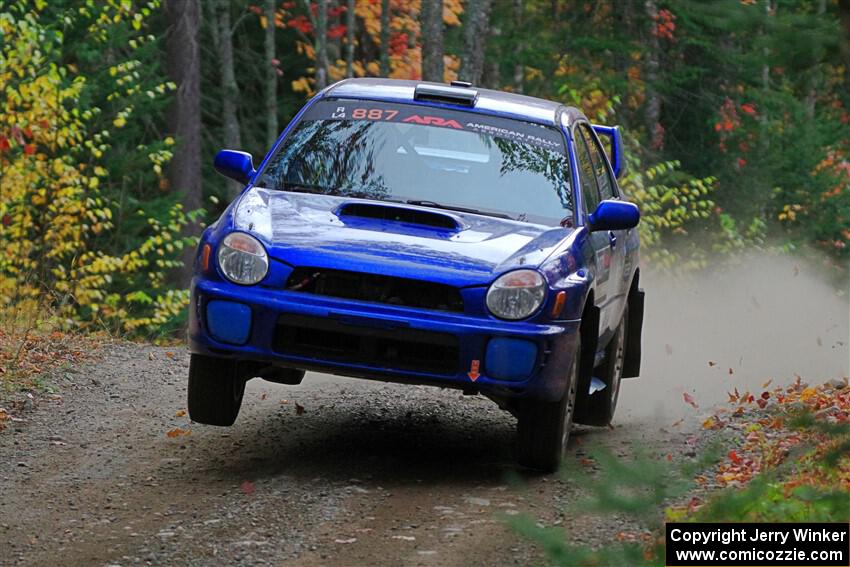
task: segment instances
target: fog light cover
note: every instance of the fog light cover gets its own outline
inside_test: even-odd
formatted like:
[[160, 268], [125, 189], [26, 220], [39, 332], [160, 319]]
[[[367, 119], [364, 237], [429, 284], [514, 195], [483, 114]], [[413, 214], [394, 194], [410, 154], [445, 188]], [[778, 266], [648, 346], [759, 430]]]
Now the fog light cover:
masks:
[[213, 300], [208, 302], [206, 309], [206, 321], [208, 330], [214, 339], [220, 342], [238, 345], [246, 344], [250, 335], [251, 327], [251, 308], [244, 304], [220, 300]]
[[514, 381], [519, 381], [527, 379], [533, 371], [537, 357], [538, 349], [536, 343], [524, 339], [500, 338], [492, 338], [487, 345], [485, 364], [486, 373], [488, 377], [499, 380]]

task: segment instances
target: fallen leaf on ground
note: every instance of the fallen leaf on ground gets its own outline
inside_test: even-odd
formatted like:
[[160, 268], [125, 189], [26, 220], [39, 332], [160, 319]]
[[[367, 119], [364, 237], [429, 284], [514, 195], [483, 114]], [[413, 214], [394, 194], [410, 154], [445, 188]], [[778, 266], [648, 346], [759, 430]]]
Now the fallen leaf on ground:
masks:
[[241, 491], [247, 495], [252, 495], [255, 491], [255, 485], [251, 481], [245, 480], [240, 486]]
[[175, 413], [175, 417], [182, 417], [186, 415], [186, 410], [182, 409]]
[[708, 365], [709, 367], [713, 367], [717, 365], [718, 364], [714, 361], [708, 361]]
[[673, 350], [671, 345], [669, 344], [665, 344], [665, 350], [667, 355], [671, 355], [673, 354]]
[[691, 395], [686, 392], [683, 393], [683, 398], [685, 402], [693, 407], [693, 408], [698, 409], [699, 407], [695, 400]]
[[296, 415], [300, 416], [304, 414], [305, 412], [305, 408], [299, 404], [297, 402], [295, 406], [296, 408]]
[[165, 353], [166, 357], [170, 358], [170, 359], [174, 357], [174, 353], [170, 351], [166, 351]]
[[191, 430], [185, 430], [178, 427], [171, 430], [166, 433], [167, 437], [171, 438], [175, 438], [179, 436], [186, 436], [191, 434]]

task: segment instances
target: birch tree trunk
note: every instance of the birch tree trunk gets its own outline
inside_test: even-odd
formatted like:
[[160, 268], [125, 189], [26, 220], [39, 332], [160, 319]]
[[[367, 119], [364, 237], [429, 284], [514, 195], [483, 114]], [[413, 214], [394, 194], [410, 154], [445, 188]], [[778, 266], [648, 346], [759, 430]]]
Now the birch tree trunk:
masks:
[[421, 11], [422, 57], [422, 78], [427, 81], [444, 82], [444, 47], [443, 0], [422, 0]]
[[324, 88], [328, 83], [328, 64], [327, 41], [327, 27], [328, 23], [327, 6], [327, 0], [317, 0], [316, 37], [315, 52], [316, 50], [316, 84], [319, 89]]
[[[169, 168], [169, 182], [172, 190], [182, 193], [182, 203], [185, 211], [192, 211], [202, 207], [201, 142], [200, 52], [199, 35], [201, 20], [201, 8], [198, 0], [168, 0], [165, 6], [169, 27], [167, 42], [167, 66], [170, 78], [178, 86], [170, 110], [170, 123], [177, 142]], [[194, 252], [189, 246], [182, 254], [183, 266], [179, 275], [181, 284], [188, 285], [192, 275]], [[197, 235], [200, 227], [194, 223], [189, 223], [184, 230], [185, 235]]]
[[389, 0], [381, 0], [381, 9], [380, 50], [380, 73], [382, 77], [388, 77], [390, 72], [389, 57], [390, 13], [390, 4]]
[[491, 0], [468, 0], [466, 11], [466, 17], [464, 23], [464, 39], [465, 46], [461, 69], [460, 78], [475, 84], [480, 83], [483, 71], [486, 45], [486, 39], [489, 34], [489, 19], [491, 4]]
[[660, 43], [656, 30], [658, 10], [655, 0], [647, 0], [644, 5], [645, 12], [649, 20], [650, 32], [649, 48], [647, 52], [646, 63], [646, 99], [645, 122], [648, 138], [650, 142], [650, 148], [655, 152], [663, 147], [663, 131], [660, 124], [661, 106], [661, 98], [657, 90], [658, 76], [660, 65], [659, 59], [660, 55]]
[[[223, 140], [224, 147], [232, 149], [241, 149], [242, 144], [238, 114], [239, 89], [235, 77], [231, 16], [229, 0], [216, 0], [213, 7], [212, 27], [219, 68], [221, 72], [220, 79], [222, 110]], [[241, 187], [240, 183], [230, 180], [228, 184], [231, 196], [235, 197]]]
[[266, 126], [266, 149], [271, 148], [278, 136], [277, 101], [277, 73], [275, 39], [275, 0], [266, 0], [264, 13], [266, 20], [266, 24], [264, 40], [266, 77], [264, 87], [264, 95]]
[[347, 0], [346, 21], [346, 36], [347, 40], [346, 51], [346, 77], [350, 78], [353, 77], [354, 45], [355, 11], [355, 0]]

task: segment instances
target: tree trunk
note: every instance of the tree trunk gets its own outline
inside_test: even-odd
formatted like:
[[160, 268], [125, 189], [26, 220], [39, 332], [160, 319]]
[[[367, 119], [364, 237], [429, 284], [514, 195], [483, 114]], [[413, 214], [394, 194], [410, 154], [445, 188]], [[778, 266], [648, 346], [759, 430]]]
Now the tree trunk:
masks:
[[422, 0], [421, 11], [422, 57], [422, 78], [427, 81], [444, 82], [444, 49], [443, 0]]
[[[226, 148], [235, 149], [241, 149], [242, 143], [237, 111], [240, 92], [235, 77], [230, 6], [230, 0], [215, 0], [212, 26], [219, 67], [221, 72], [220, 80], [222, 107], [223, 143]], [[230, 195], [234, 198], [243, 185], [235, 181], [228, 181]]]
[[661, 98], [657, 90], [660, 52], [660, 42], [656, 32], [658, 9], [655, 0], [647, 0], [644, 5], [646, 14], [649, 20], [650, 32], [649, 48], [646, 55], [646, 98], [645, 123], [651, 150], [656, 151], [663, 147], [663, 130], [660, 123], [661, 107]]
[[327, 0], [317, 0], [317, 16], [315, 52], [316, 52], [316, 87], [321, 89], [328, 85], [328, 65], [327, 42], [327, 25], [328, 21], [327, 8]]
[[460, 78], [475, 84], [480, 83], [483, 71], [486, 43], [486, 39], [489, 33], [489, 19], [491, 4], [491, 0], [469, 0], [466, 11], [466, 17], [464, 23], [464, 40], [465, 46], [461, 69]]
[[380, 19], [381, 23], [380, 36], [380, 73], [382, 77], [388, 77], [390, 72], [389, 57], [390, 16], [390, 4], [389, 0], [381, 0], [381, 15]]
[[346, 21], [346, 35], [347, 39], [346, 60], [346, 76], [349, 78], [353, 77], [354, 45], [355, 11], [355, 0], [347, 0]]
[[276, 4], [275, 0], [266, 0], [264, 13], [266, 20], [266, 25], [264, 37], [265, 59], [264, 63], [266, 68], [264, 89], [266, 129], [266, 149], [271, 148], [278, 136], [277, 103], [277, 73], [275, 41], [275, 18]]
[[[615, 28], [622, 37], [627, 38], [634, 38], [636, 34], [634, 24], [635, 17], [633, 2], [624, 2], [621, 9], [613, 10], [613, 20]], [[632, 64], [631, 55], [631, 49], [624, 40], [624, 45], [619, 47], [615, 52], [615, 67], [618, 74], [623, 77], [627, 77], [629, 68]], [[628, 130], [631, 122], [632, 112], [628, 104], [622, 104], [617, 106], [616, 113], [617, 119], [620, 125], [624, 130]]]
[[[167, 65], [170, 78], [178, 87], [170, 108], [170, 123], [177, 142], [169, 168], [169, 182], [172, 189], [182, 194], [182, 202], [185, 213], [196, 210], [202, 207], [201, 142], [200, 50], [199, 33], [201, 21], [201, 11], [199, 0], [168, 0], [165, 7], [170, 29], [167, 38]], [[180, 272], [180, 282], [188, 286], [193, 271], [194, 250], [189, 247], [182, 252], [183, 267]], [[196, 236], [201, 228], [196, 224], [190, 223], [185, 229], [185, 234]]]
[[514, 33], [514, 59], [513, 76], [514, 90], [518, 93], [522, 93], [524, 89], [524, 64], [523, 60], [525, 47], [524, 36], [525, 38], [525, 32], [523, 23], [524, 19], [524, 5], [523, 0], [514, 0], [514, 26], [518, 33]]

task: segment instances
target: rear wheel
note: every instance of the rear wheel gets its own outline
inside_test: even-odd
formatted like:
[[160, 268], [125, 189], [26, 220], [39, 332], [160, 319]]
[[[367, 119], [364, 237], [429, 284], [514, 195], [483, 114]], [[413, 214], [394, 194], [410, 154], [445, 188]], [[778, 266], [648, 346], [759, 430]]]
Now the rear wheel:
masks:
[[[565, 454], [573, 420], [579, 372], [579, 358], [578, 353], [573, 359], [569, 372], [567, 388], [561, 400], [555, 402], [525, 401], [520, 405], [518, 415], [518, 460], [521, 465], [545, 472], [553, 472], [557, 470]], [[580, 352], [580, 344], [576, 352]]]
[[188, 410], [190, 418], [196, 422], [210, 425], [231, 426], [235, 421], [240, 409], [244, 393], [246, 380], [237, 374], [237, 361], [192, 354], [190, 360], [188, 390]]
[[620, 322], [606, 349], [604, 362], [599, 369], [598, 375], [605, 384], [605, 388], [588, 395], [586, 414], [582, 419], [582, 423], [595, 426], [606, 426], [611, 423], [616, 409], [624, 366], [626, 336], [628, 325], [628, 305], [626, 305]]

